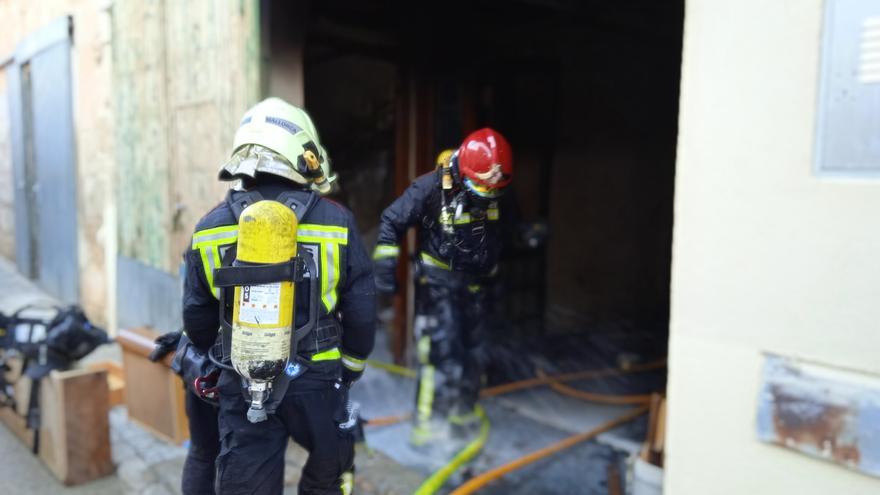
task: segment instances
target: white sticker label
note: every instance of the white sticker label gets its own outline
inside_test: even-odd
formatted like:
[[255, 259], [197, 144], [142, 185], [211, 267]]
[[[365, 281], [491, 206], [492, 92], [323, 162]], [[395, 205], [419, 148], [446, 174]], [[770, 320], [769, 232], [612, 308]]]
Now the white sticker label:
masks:
[[280, 320], [280, 307], [281, 283], [276, 283], [241, 287], [241, 299], [239, 311], [239, 321], [244, 323], [257, 324], [278, 324]]

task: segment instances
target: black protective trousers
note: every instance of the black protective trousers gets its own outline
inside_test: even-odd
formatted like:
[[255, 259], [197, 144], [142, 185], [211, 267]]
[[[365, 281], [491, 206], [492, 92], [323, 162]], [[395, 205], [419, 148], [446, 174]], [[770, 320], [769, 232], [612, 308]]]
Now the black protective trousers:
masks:
[[487, 363], [487, 328], [490, 311], [487, 289], [480, 281], [463, 273], [422, 265], [419, 271], [415, 330], [420, 364], [416, 405], [416, 434], [430, 435], [431, 421], [450, 419], [454, 421], [457, 417], [472, 415], [479, 396], [482, 375]]
[[182, 477], [182, 495], [214, 495], [215, 467], [215, 460], [220, 450], [220, 444], [218, 428], [218, 408], [200, 399], [188, 389], [185, 393], [185, 408], [188, 419], [190, 438], [190, 443], [185, 462]]
[[[219, 428], [221, 443], [221, 450], [216, 462], [217, 476], [215, 488], [218, 495], [280, 495], [283, 491], [285, 461], [284, 457], [290, 437], [309, 452], [308, 459], [302, 471], [298, 494], [303, 495], [330, 495], [347, 494], [342, 487], [351, 481], [354, 457], [354, 436], [339, 429], [340, 411], [344, 409], [345, 389], [334, 379], [328, 379], [327, 373], [314, 373], [310, 370], [292, 382], [275, 414], [270, 414], [266, 421], [251, 424], [245, 417], [249, 406], [241, 393], [239, 377], [233, 372], [225, 371], [221, 374]], [[322, 365], [340, 367], [338, 360]]]

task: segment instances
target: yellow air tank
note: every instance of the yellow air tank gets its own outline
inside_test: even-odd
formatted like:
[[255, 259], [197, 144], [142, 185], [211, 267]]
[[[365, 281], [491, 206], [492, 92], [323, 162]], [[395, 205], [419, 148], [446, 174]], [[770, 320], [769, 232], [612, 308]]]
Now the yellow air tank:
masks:
[[[267, 419], [263, 404], [268, 397], [273, 379], [283, 372], [289, 360], [294, 318], [295, 297], [293, 281], [284, 281], [267, 284], [235, 286], [234, 293], [231, 346], [231, 362], [236, 371], [248, 381], [251, 400], [248, 418], [252, 423]], [[265, 200], [256, 202], [244, 209], [240, 216], [236, 260], [236, 266], [254, 266], [287, 262], [297, 254], [296, 242], [298, 222], [292, 210], [280, 202]]]

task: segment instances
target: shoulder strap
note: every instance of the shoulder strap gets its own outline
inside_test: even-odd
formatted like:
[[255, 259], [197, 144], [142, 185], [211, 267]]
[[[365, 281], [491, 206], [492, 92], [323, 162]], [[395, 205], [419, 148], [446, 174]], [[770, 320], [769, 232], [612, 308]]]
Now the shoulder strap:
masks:
[[258, 191], [242, 191], [230, 190], [227, 195], [226, 202], [232, 212], [237, 223], [243, 210], [248, 206], [264, 199]]
[[[297, 216], [299, 222], [302, 223], [321, 197], [317, 194], [313, 190], [304, 204], [296, 196], [295, 191], [287, 191], [280, 194], [275, 200], [291, 208]], [[242, 191], [230, 190], [227, 196], [226, 201], [232, 212], [237, 222], [241, 214], [246, 207], [254, 203], [266, 199], [257, 191]]]
[[295, 191], [287, 191], [280, 194], [276, 199], [278, 201], [292, 209], [297, 216], [299, 222], [303, 223], [308, 215], [321, 197], [316, 192], [311, 191], [305, 203], [301, 202], [296, 196]]

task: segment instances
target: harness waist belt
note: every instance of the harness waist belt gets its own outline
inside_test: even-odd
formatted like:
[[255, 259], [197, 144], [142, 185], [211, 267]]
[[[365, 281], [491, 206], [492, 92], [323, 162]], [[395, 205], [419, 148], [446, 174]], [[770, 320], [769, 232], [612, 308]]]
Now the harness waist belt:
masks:
[[327, 317], [319, 320], [317, 327], [303, 338], [298, 344], [297, 353], [301, 355], [310, 355], [322, 352], [339, 346], [341, 341], [342, 333], [341, 323], [333, 317]]

